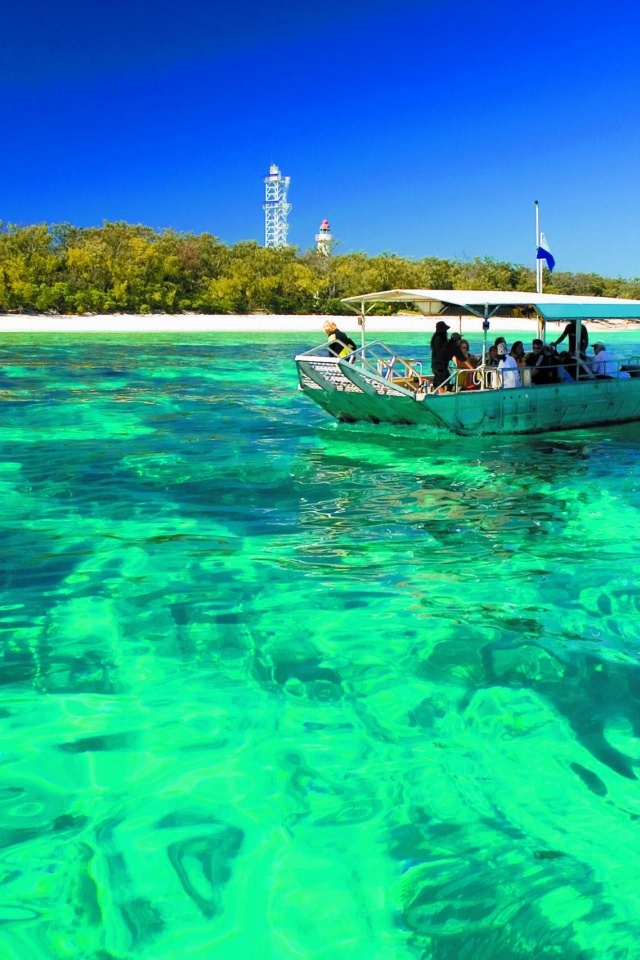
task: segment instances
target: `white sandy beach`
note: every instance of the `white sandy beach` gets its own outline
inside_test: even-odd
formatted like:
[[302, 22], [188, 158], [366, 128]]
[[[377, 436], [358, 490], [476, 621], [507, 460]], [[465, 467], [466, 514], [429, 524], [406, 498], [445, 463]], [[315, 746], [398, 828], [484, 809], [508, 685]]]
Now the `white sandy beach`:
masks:
[[[334, 317], [291, 315], [210, 315], [192, 314], [170, 315], [95, 315], [91, 316], [35, 315], [17, 315], [0, 316], [0, 333], [80, 333], [85, 332], [108, 333], [171, 333], [175, 332], [214, 333], [242, 332], [253, 333], [305, 333], [314, 342], [323, 340], [322, 324], [327, 319], [334, 320], [340, 329], [351, 334], [357, 334], [359, 329], [356, 315]], [[368, 317], [366, 323], [367, 336], [398, 333], [414, 333], [429, 336], [434, 330], [437, 319], [400, 314], [390, 317]], [[502, 331], [523, 332], [525, 340], [537, 334], [535, 322], [518, 318], [498, 318], [491, 321], [491, 328]], [[482, 333], [482, 319], [464, 317], [461, 322], [458, 318], [449, 318], [451, 329], [472, 335]], [[615, 322], [595, 321], [588, 324], [603, 331], [640, 330], [640, 323], [621, 321]], [[552, 334], [563, 329], [565, 323], [548, 323], [548, 331]]]

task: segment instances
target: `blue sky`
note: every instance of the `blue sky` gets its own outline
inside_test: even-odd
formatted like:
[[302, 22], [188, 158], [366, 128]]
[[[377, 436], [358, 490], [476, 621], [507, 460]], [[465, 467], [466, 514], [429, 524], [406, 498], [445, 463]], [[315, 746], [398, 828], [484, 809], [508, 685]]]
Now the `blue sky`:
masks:
[[99, 4], [81, 0], [7, 0], [2, 16], [4, 39], [0, 80], [0, 220], [22, 224], [46, 221], [90, 225], [116, 219], [181, 230], [210, 231], [227, 243], [263, 238], [263, 179], [272, 160], [291, 178], [290, 243], [309, 248], [322, 218], [328, 217], [341, 251], [392, 252], [405, 256], [491, 257], [534, 263], [534, 199], [540, 202], [542, 225], [559, 268], [631, 277], [640, 275], [640, 84], [637, 54], [640, 7], [630, 0], [601, 3], [558, 0], [555, 6], [500, 0], [326, 0], [318, 5], [284, 0], [269, 6], [246, 0], [197, 2], [193, 0], [114, 0]]

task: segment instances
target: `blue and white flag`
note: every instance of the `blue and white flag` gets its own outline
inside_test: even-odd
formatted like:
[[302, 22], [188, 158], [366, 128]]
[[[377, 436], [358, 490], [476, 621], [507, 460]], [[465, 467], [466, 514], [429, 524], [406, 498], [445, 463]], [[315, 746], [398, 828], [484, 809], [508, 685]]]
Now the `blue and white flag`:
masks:
[[537, 260], [545, 260], [549, 271], [552, 272], [555, 265], [555, 260], [551, 252], [544, 233], [540, 232], [540, 236], [539, 245], [537, 249]]

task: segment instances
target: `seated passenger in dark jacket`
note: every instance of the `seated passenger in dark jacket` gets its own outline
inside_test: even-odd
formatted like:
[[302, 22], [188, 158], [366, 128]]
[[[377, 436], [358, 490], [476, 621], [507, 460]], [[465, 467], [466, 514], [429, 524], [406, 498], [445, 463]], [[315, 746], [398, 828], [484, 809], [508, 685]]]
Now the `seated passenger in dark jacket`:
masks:
[[550, 346], [545, 346], [539, 338], [532, 341], [532, 347], [531, 351], [525, 355], [524, 361], [527, 366], [531, 368], [532, 383], [539, 385], [559, 382], [559, 376], [558, 367], [560, 362], [554, 350]]

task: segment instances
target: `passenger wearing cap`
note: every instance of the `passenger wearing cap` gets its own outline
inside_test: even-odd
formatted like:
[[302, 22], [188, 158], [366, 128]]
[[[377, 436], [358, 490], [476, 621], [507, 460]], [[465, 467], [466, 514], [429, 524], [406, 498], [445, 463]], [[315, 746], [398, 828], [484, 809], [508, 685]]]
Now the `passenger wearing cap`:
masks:
[[594, 357], [591, 361], [591, 369], [596, 378], [604, 379], [619, 378], [625, 378], [629, 376], [627, 372], [619, 370], [619, 364], [607, 350], [605, 345], [602, 341], [598, 341], [593, 344]]
[[450, 328], [446, 321], [440, 320], [436, 323], [435, 331], [431, 339], [431, 363], [433, 375], [433, 391], [444, 392], [443, 385], [449, 376], [449, 363], [454, 359], [466, 368], [473, 369], [473, 364], [465, 358], [459, 346], [460, 334], [454, 334], [449, 340], [447, 332]]
[[506, 343], [502, 342], [497, 344], [497, 350], [499, 361], [498, 368], [502, 375], [502, 384], [504, 388], [512, 388], [521, 386], [521, 381], [517, 363], [513, 356], [508, 354]]

